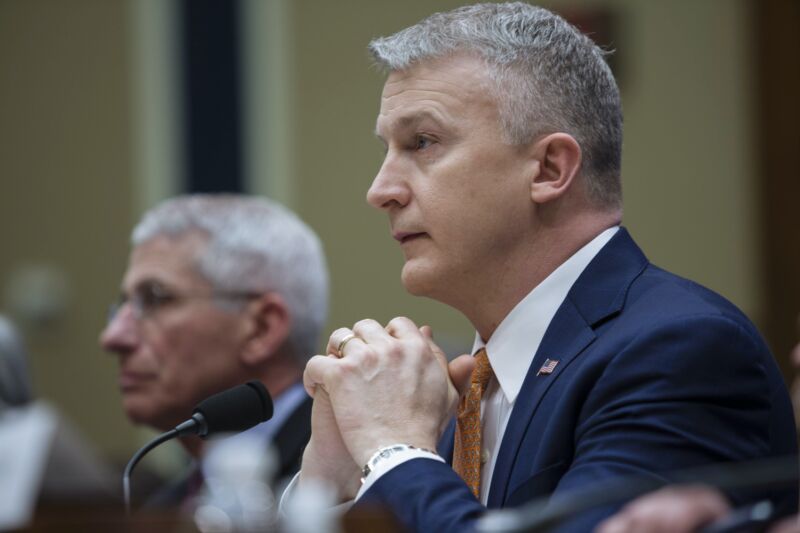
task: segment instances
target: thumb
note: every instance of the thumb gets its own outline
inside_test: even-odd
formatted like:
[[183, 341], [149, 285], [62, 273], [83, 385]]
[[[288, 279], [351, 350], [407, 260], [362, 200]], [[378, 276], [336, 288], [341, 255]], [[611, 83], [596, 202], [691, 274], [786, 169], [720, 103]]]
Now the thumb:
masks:
[[468, 354], [464, 354], [453, 359], [448, 365], [448, 371], [450, 378], [459, 394], [462, 395], [469, 389], [470, 383], [470, 378], [475, 365], [475, 358]]
[[428, 325], [424, 325], [418, 329], [427, 342], [429, 347], [440, 363], [444, 369], [447, 367], [447, 356], [439, 346], [434, 342], [433, 337], [432, 329]]
[[420, 331], [426, 339], [431, 349], [446, 371], [453, 387], [449, 393], [450, 398], [454, 405], [458, 402], [458, 398], [467, 392], [470, 386], [470, 378], [475, 365], [475, 360], [473, 356], [466, 354], [457, 357], [448, 363], [446, 355], [434, 342], [431, 328], [425, 325], [420, 328]]

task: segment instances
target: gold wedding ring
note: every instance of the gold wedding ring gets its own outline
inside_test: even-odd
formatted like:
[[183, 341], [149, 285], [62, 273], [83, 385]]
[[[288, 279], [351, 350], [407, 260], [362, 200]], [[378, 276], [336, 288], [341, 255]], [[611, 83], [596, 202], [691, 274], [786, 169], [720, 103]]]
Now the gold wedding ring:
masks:
[[356, 335], [351, 333], [346, 336], [339, 344], [337, 348], [338, 356], [340, 358], [344, 357], [344, 349], [347, 343], [357, 337], [356, 336]]

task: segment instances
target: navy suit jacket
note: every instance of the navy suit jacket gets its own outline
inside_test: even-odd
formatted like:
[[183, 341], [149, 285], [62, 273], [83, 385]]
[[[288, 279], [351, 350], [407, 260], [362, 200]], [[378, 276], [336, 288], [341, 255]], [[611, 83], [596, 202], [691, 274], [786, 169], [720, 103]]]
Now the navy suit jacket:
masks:
[[[624, 229], [620, 229], [581, 274], [549, 325], [518, 396], [499, 449], [488, 498], [488, 508], [512, 507], [552, 493], [551, 501], [616, 476], [640, 475], [669, 480], [670, 472], [704, 464], [746, 460], [796, 453], [795, 425], [788, 393], [772, 356], [754, 326], [735, 306], [711, 291], [651, 265]], [[469, 530], [485, 510], [447, 464], [427, 459], [413, 459], [382, 475], [355, 506], [374, 504], [388, 506], [411, 530], [444, 532]], [[587, 531], [616, 508], [609, 507], [582, 514], [566, 528], [572, 531]], [[786, 490], [775, 497], [792, 509], [797, 507], [797, 490]], [[451, 460], [453, 423], [442, 438], [441, 454]], [[552, 375], [535, 375], [547, 358], [559, 362]]]

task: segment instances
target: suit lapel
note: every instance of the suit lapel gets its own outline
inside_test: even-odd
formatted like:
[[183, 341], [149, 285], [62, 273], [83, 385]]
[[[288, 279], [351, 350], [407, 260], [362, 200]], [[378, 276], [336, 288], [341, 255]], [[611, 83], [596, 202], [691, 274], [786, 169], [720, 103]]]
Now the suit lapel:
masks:
[[[513, 467], [519, 452], [519, 448], [542, 397], [549, 388], [559, 377], [574, 359], [595, 337], [593, 332], [570, 302], [565, 301], [551, 323], [535, 356], [514, 406], [499, 449], [493, 473], [488, 502], [489, 508], [500, 507], [505, 500]], [[537, 371], [547, 359], [559, 361], [552, 373], [547, 375], [537, 375]]]
[[[573, 286], [548, 327], [532, 363], [514, 406], [499, 449], [492, 478], [488, 501], [488, 508], [501, 507], [506, 500], [514, 466], [519, 454], [519, 449], [544, 394], [577, 357], [595, 338], [594, 327], [618, 314], [623, 307], [629, 286], [647, 265], [647, 259], [622, 227], [617, 233], [589, 264]], [[537, 372], [547, 359], [559, 361], [551, 374], [536, 376]]]
[[277, 475], [278, 479], [294, 474], [299, 468], [303, 451], [310, 437], [311, 419], [311, 412], [313, 401], [310, 397], [306, 397], [301, 404], [296, 407], [294, 412], [288, 417], [275, 435], [273, 443], [278, 452], [279, 464]]

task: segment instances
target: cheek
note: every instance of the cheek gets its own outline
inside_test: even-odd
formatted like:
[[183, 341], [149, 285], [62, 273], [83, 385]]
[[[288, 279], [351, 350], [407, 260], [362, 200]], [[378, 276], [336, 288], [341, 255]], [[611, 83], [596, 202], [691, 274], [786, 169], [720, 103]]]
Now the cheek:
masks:
[[158, 353], [159, 363], [166, 377], [174, 381], [182, 381], [186, 389], [196, 387], [191, 381], [199, 383], [212, 382], [223, 377], [237, 361], [236, 347], [234, 339], [235, 324], [225, 316], [214, 319], [199, 320], [180, 328], [174, 328], [169, 334], [164, 336]]
[[169, 369], [170, 364], [178, 357], [182, 358], [182, 352], [187, 351], [184, 347], [185, 336], [182, 336], [179, 330], [175, 331], [166, 330], [157, 335], [154, 335], [150, 343], [151, 350], [155, 364], [162, 370]]
[[152, 364], [158, 376], [158, 381], [164, 394], [177, 397], [184, 395], [186, 390], [192, 388], [197, 379], [198, 374], [202, 372], [202, 361], [205, 351], [209, 350], [206, 339], [201, 332], [188, 327], [173, 326], [166, 327], [151, 337], [149, 347]]

